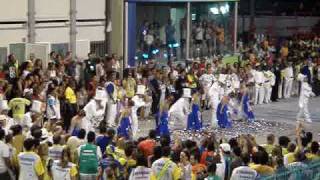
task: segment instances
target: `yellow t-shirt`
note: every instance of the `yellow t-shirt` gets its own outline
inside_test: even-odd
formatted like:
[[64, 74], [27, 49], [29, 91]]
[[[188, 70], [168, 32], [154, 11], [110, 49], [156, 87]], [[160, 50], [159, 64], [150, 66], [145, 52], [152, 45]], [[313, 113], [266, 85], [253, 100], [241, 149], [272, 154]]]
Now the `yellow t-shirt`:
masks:
[[72, 104], [76, 104], [77, 102], [76, 94], [75, 93], [73, 89], [69, 87], [67, 87], [65, 91], [65, 97], [68, 102], [68, 103]]
[[316, 154], [308, 153], [307, 152], [306, 156], [309, 161], [320, 160], [320, 156]]
[[135, 95], [135, 91], [136, 83], [134, 79], [132, 78], [127, 78], [129, 79], [124, 79], [123, 82], [123, 86], [126, 92], [126, 96], [130, 98], [131, 98]]
[[295, 153], [291, 152], [285, 155], [286, 160], [287, 158], [287, 163], [289, 164], [295, 162]]
[[272, 167], [265, 165], [256, 164], [252, 164], [248, 166], [251, 166], [249, 167], [257, 171], [258, 174], [259, 172], [259, 174], [264, 176], [265, 175], [270, 175], [274, 173], [274, 169]]
[[13, 99], [9, 101], [9, 106], [12, 111], [13, 117], [15, 119], [22, 120], [24, 116], [25, 112], [25, 106], [29, 106], [31, 103], [28, 99], [22, 98], [13, 98]]
[[263, 145], [263, 146], [268, 154], [271, 154], [273, 149], [274, 149], [274, 145], [268, 144], [267, 144]]
[[288, 152], [287, 148], [282, 148], [282, 154], [283, 156], [287, 154], [288, 154]]

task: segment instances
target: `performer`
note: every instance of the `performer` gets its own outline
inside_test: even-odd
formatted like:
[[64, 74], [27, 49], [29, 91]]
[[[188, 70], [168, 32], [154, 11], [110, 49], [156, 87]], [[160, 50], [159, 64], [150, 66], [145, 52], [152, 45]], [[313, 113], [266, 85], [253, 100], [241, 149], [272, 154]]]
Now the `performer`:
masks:
[[247, 88], [244, 86], [243, 86], [240, 91], [241, 95], [241, 110], [243, 111], [241, 111], [244, 118], [245, 119], [249, 122], [254, 122], [255, 118], [252, 108], [250, 105], [249, 96]]
[[93, 131], [95, 130], [95, 126], [96, 128], [104, 118], [104, 116], [107, 100], [105, 97], [106, 97], [105, 92], [102, 88], [96, 90], [96, 92], [95, 97], [89, 101], [89, 102], [84, 108], [85, 116], [82, 120], [82, 125], [84, 129], [88, 132], [89, 131]]
[[192, 110], [188, 116], [188, 120], [187, 127], [188, 130], [200, 130], [202, 127], [202, 119], [200, 109], [200, 94], [197, 92], [193, 94], [192, 103]]
[[288, 62], [288, 65], [284, 70], [284, 98], [290, 98], [292, 93], [292, 86], [294, 78], [292, 63], [293, 62]]
[[216, 127], [217, 125], [217, 111], [218, 105], [220, 101], [220, 88], [221, 88], [218, 81], [214, 81], [212, 85], [209, 90], [209, 103], [211, 107], [211, 114], [210, 119], [211, 117], [211, 123], [212, 127]]
[[255, 100], [254, 104], [256, 105], [258, 104], [262, 104], [264, 99], [265, 93], [264, 88], [263, 84], [264, 85], [265, 80], [264, 75], [259, 66], [261, 65], [259, 64], [256, 65], [257, 69], [255, 72], [254, 76], [255, 82]]
[[302, 114], [304, 114], [304, 120], [310, 123], [312, 122], [308, 108], [309, 97], [314, 96], [316, 95], [312, 92], [312, 89], [308, 82], [308, 77], [302, 74], [299, 74], [298, 76], [298, 80], [301, 81], [301, 87], [299, 101], [299, 111], [297, 115], [297, 121], [300, 121]]
[[10, 117], [8, 115], [9, 110], [10, 110], [8, 106], [8, 101], [6, 100], [0, 100], [0, 128], [4, 129], [6, 132], [7, 133], [11, 126], [15, 124], [13, 119]]
[[139, 108], [141, 113], [142, 110], [143, 111], [141, 108], [145, 108], [146, 103], [145, 103], [144, 99], [146, 88], [144, 85], [138, 85], [136, 94], [132, 99], [132, 100], [134, 104], [131, 109], [131, 120], [132, 134], [135, 138], [138, 131], [138, 115], [137, 115]]
[[271, 101], [271, 97], [272, 89], [275, 84], [275, 76], [273, 72], [269, 69], [266, 66], [264, 70], [263, 74], [264, 72], [264, 77], [265, 81], [264, 86], [265, 91], [264, 102], [268, 104]]
[[220, 128], [231, 128], [232, 125], [230, 120], [229, 119], [229, 112], [228, 108], [229, 98], [230, 97], [224, 96], [218, 106], [217, 110], [217, 114], [218, 124]]
[[133, 105], [133, 103], [131, 100], [128, 104], [128, 105], [122, 112], [120, 117], [120, 121], [119, 125], [117, 129], [117, 132], [118, 136], [123, 137], [127, 139], [131, 139], [132, 135], [132, 129], [131, 125], [130, 120], [131, 109]]
[[112, 127], [116, 127], [117, 107], [117, 90], [115, 83], [114, 85], [115, 78], [115, 74], [116, 73], [112, 72], [108, 74], [108, 80], [105, 84], [105, 88], [107, 93], [107, 107], [105, 115], [105, 119], [108, 125]]
[[168, 126], [168, 121], [169, 115], [168, 117], [169, 102], [165, 100], [160, 105], [160, 111], [158, 112], [156, 117], [158, 120], [157, 119], [158, 124], [156, 124], [157, 135], [161, 136], [166, 135], [170, 135], [170, 132]]
[[209, 108], [208, 106], [209, 102], [207, 101], [206, 103], [206, 99], [209, 99], [209, 90], [212, 85], [213, 81], [214, 83], [215, 77], [213, 74], [212, 68], [207, 68], [207, 72], [201, 76], [200, 75], [199, 81], [202, 87], [204, 92], [201, 100], [202, 104], [202, 107], [207, 109]]
[[190, 111], [190, 101], [192, 97], [191, 96], [191, 89], [189, 88], [184, 88], [183, 91], [183, 96], [176, 101], [171, 107], [169, 110], [169, 127], [171, 130], [180, 129], [186, 129], [187, 127], [187, 118]]

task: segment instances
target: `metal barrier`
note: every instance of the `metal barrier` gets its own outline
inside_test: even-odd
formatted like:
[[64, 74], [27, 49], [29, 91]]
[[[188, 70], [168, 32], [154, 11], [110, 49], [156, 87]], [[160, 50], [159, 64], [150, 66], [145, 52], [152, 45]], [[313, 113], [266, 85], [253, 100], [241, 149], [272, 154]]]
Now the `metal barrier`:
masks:
[[291, 165], [293, 166], [290, 165], [286, 168], [284, 168], [271, 176], [261, 177], [260, 180], [320, 180], [320, 160], [316, 160], [318, 161], [313, 161], [305, 164], [303, 163], [298, 163]]

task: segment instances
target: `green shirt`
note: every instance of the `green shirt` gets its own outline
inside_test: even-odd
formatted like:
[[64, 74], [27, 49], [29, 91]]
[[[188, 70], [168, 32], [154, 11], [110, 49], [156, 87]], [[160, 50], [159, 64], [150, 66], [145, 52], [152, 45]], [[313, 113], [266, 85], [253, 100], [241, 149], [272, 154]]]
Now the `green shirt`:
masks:
[[15, 119], [22, 120], [24, 116], [25, 112], [25, 106], [29, 106], [31, 103], [28, 99], [22, 98], [13, 98], [13, 99], [9, 101], [9, 106], [12, 111], [13, 117]]

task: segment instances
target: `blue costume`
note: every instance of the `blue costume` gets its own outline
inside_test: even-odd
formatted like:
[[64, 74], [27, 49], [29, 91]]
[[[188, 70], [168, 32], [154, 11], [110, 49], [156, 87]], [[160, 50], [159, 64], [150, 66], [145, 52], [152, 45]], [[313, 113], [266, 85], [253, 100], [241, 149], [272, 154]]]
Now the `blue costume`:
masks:
[[117, 130], [117, 134], [122, 137], [124, 137], [128, 139], [130, 138], [131, 125], [129, 117], [123, 117], [121, 120], [120, 124]]
[[192, 106], [192, 110], [190, 114], [189, 113], [188, 118], [187, 129], [190, 130], [200, 130], [202, 127], [201, 115], [200, 108], [198, 104], [193, 104]]
[[160, 136], [166, 135], [170, 135], [169, 129], [168, 126], [168, 111], [163, 111], [162, 113], [158, 112], [156, 115], [156, 119], [158, 119], [158, 124], [155, 126], [157, 126], [156, 130], [157, 128], [157, 134]]
[[227, 104], [224, 104], [220, 102], [217, 109], [217, 116], [218, 124], [220, 128], [230, 128], [232, 126], [228, 116], [228, 108]]
[[255, 118], [255, 117], [252, 110], [251, 110], [249, 102], [249, 98], [248, 94], [244, 94], [242, 98], [243, 98], [242, 101], [242, 108], [243, 108], [242, 110], [246, 119], [250, 122], [254, 122]]

